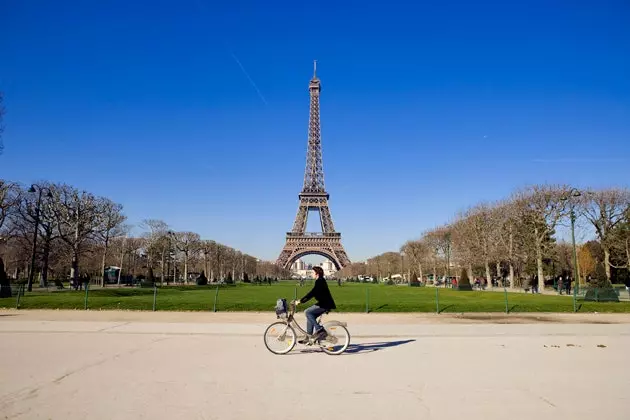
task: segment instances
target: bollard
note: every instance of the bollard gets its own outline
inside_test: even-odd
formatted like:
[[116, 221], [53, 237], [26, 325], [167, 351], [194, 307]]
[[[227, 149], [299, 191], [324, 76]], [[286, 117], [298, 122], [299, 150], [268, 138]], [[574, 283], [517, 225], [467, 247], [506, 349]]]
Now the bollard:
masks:
[[85, 285], [85, 294], [84, 309], [87, 310], [88, 308], [88, 300], [89, 286], [89, 282], [86, 282]]
[[439, 289], [436, 285], [435, 289], [436, 299], [436, 313], [438, 314], [440, 313], [439, 306]]
[[577, 292], [575, 287], [574, 286], [573, 293], [573, 308], [574, 312], [577, 312], [577, 305], [576, 301], [577, 297]]
[[156, 311], [156, 304], [157, 290], [157, 286], [154, 282], [154, 287], [153, 304], [153, 311]]
[[507, 314], [509, 313], [509, 309], [508, 298], [507, 290], [504, 286], [505, 307], [505, 313]]
[[216, 306], [217, 304], [218, 295], [219, 291], [219, 287], [217, 284], [216, 290], [215, 297], [214, 301], [213, 312], [216, 312], [217, 310]]
[[369, 288], [366, 287], [366, 313], [369, 313]]
[[20, 299], [21, 294], [23, 291], [24, 287], [25, 286], [21, 284], [19, 285], [18, 286], [18, 292], [16, 302], [16, 309], [19, 309]]

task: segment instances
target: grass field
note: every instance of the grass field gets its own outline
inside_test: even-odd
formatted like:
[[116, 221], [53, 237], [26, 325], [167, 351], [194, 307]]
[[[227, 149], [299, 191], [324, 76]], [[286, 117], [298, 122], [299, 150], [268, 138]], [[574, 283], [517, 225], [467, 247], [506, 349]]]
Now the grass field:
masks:
[[[416, 288], [397, 286], [355, 284], [344, 284], [341, 288], [331, 282], [330, 287], [339, 312], [366, 312], [366, 301], [370, 312], [436, 312], [436, 288]], [[310, 284], [300, 287], [290, 281], [268, 286], [260, 286], [240, 284], [236, 286], [220, 286], [216, 305], [217, 311], [272, 311], [278, 298], [294, 299], [295, 294], [301, 298], [310, 288]], [[191, 286], [158, 288], [156, 303], [157, 310], [180, 311], [213, 311], [217, 286]], [[504, 293], [487, 291], [464, 292], [448, 289], [439, 289], [439, 312], [505, 312], [506, 306]], [[153, 310], [153, 289], [129, 288], [96, 288], [89, 291], [88, 308], [94, 310], [104, 309]], [[508, 293], [508, 307], [510, 312], [573, 312], [573, 297]], [[20, 299], [20, 309], [84, 309], [85, 291], [60, 291], [28, 293]], [[578, 311], [583, 312], [630, 312], [630, 302], [600, 303], [578, 301]], [[0, 299], [0, 308], [15, 308], [16, 297]]]

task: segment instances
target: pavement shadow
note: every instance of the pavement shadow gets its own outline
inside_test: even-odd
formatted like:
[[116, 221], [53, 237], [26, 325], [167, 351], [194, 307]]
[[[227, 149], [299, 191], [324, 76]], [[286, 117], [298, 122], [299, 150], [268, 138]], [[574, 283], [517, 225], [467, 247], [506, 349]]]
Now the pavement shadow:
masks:
[[357, 354], [373, 352], [414, 342], [417, 340], [413, 339], [408, 339], [410, 340], [405, 340], [384, 342], [372, 343], [350, 344], [348, 348], [343, 354]]
[[[350, 344], [347, 349], [342, 355], [368, 353], [402, 345], [417, 341], [414, 339], [410, 339], [408, 340], [394, 341], [386, 342], [370, 343], [354, 344]], [[288, 354], [304, 354], [319, 353], [323, 351], [319, 348], [313, 347], [311, 348], [301, 349], [297, 352]]]

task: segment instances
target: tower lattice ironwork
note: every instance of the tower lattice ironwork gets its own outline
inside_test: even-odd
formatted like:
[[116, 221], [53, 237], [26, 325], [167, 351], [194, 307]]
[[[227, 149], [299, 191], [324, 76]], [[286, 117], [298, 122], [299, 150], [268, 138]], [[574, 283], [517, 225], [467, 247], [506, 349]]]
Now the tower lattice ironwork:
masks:
[[[341, 234], [335, 230], [328, 204], [329, 196], [325, 188], [321, 144], [320, 111], [320, 101], [321, 84], [317, 74], [316, 62], [314, 62], [314, 74], [309, 84], [310, 100], [310, 112], [307, 155], [303, 189], [299, 195], [299, 208], [291, 232], [287, 233], [285, 245], [277, 260], [277, 264], [288, 269], [300, 257], [310, 254], [318, 254], [329, 258], [338, 270], [351, 264], [341, 243]], [[320, 217], [321, 233], [314, 233], [306, 232], [309, 211], [317, 211]]]

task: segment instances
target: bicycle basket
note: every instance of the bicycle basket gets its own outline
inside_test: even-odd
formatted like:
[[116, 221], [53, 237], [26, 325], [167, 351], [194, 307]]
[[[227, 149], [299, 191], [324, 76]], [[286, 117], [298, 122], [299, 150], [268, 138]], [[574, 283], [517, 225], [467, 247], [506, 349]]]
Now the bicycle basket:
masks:
[[275, 311], [278, 318], [282, 318], [287, 316], [287, 303], [286, 299], [278, 299], [276, 304]]

